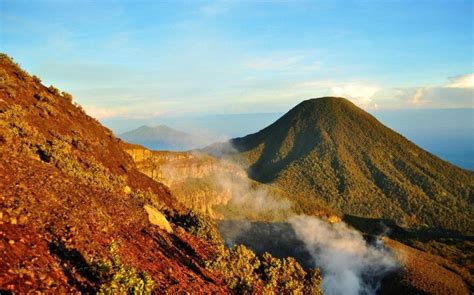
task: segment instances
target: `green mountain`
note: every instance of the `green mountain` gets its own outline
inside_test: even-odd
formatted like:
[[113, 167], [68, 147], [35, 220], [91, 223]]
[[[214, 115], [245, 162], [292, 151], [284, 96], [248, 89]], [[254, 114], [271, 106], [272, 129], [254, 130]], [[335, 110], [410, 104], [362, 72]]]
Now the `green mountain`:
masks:
[[469, 235], [473, 233], [474, 221], [473, 199], [474, 195], [474, 173], [459, 168], [423, 150], [399, 134], [383, 125], [375, 118], [344, 98], [330, 97], [307, 100], [299, 104], [275, 122], [259, 132], [235, 139], [223, 144], [214, 144], [205, 150], [216, 156], [229, 155], [246, 167], [250, 177], [257, 181], [277, 186], [298, 197], [300, 202], [310, 204], [314, 202], [322, 202], [329, 207], [345, 214], [371, 218], [391, 219], [401, 226], [413, 228], [440, 228], [459, 231]]

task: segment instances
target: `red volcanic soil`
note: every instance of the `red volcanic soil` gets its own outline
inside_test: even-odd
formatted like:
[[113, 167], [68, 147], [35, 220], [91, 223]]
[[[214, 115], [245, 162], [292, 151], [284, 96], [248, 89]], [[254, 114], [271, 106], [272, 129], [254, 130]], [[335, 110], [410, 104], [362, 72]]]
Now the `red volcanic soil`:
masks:
[[0, 284], [0, 291], [28, 292], [34, 290], [46, 292], [96, 291], [100, 285], [100, 278], [92, 272], [91, 264], [95, 261], [108, 258], [111, 242], [117, 243], [122, 264], [150, 274], [158, 293], [181, 291], [205, 293], [224, 293], [228, 290], [221, 281], [204, 268], [204, 262], [214, 250], [210, 244], [191, 235], [172, 224], [175, 233], [168, 233], [149, 223], [147, 214], [143, 208], [146, 203], [173, 212], [181, 212], [184, 208], [170, 193], [167, 187], [154, 181], [137, 170], [130, 156], [122, 150], [119, 140], [96, 120], [86, 115], [82, 109], [72, 103], [68, 95], [42, 85], [36, 77], [32, 77], [23, 71], [8, 56], [0, 55]]

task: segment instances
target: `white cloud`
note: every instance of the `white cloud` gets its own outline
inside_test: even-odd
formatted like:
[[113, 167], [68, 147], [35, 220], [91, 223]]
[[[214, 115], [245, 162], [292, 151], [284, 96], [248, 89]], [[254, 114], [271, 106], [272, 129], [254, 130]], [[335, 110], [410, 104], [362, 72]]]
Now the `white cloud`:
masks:
[[431, 86], [407, 87], [400, 87], [396, 88], [384, 87], [365, 82], [320, 80], [297, 83], [293, 84], [291, 88], [295, 93], [306, 94], [310, 97], [316, 97], [324, 95], [340, 96], [348, 99], [360, 107], [367, 109], [396, 109], [419, 108], [474, 108], [474, 74], [467, 74], [449, 78], [449, 83]]
[[84, 107], [88, 115], [97, 119], [106, 119], [110, 118], [117, 117], [124, 114], [123, 110], [122, 110], [115, 108], [105, 107], [101, 107], [93, 105], [88, 105]]
[[[360, 107], [367, 109], [376, 108], [379, 106], [373, 102], [373, 97], [381, 88], [378, 86], [362, 82], [340, 82], [320, 80], [321, 81], [309, 81], [295, 84], [291, 87], [297, 91], [306, 93], [311, 92], [320, 95], [321, 91], [325, 95], [343, 97], [348, 99]], [[314, 97], [316, 95], [310, 95]]]
[[417, 88], [412, 98], [409, 102], [416, 107], [439, 108], [459, 108], [474, 107], [473, 101], [474, 99], [474, 90], [469, 88], [458, 88], [436, 87], [426, 87], [422, 88]]
[[377, 103], [381, 108], [390, 109], [424, 108], [474, 108], [474, 89], [464, 88], [450, 88], [442, 86], [433, 86], [431, 87], [418, 87], [396, 88], [387, 88], [380, 91], [373, 97], [373, 101]]
[[469, 73], [471, 74], [462, 75], [453, 77], [449, 77], [450, 83], [445, 86], [447, 88], [474, 88], [474, 73]]
[[183, 108], [183, 106], [180, 102], [171, 100], [168, 101], [162, 100], [150, 102], [145, 101], [131, 105], [119, 105], [111, 106], [91, 104], [84, 104], [84, 108], [89, 116], [99, 119], [122, 118], [137, 119], [155, 117], [170, 113], [174, 113], [175, 111]]
[[405, 96], [410, 104], [415, 107], [447, 108], [458, 107], [474, 107], [473, 103], [474, 97], [474, 75], [472, 72], [471, 74], [461, 75], [449, 78], [449, 84], [427, 87], [420, 87], [412, 89], [408, 89], [402, 90], [401, 97]]
[[338, 96], [340, 97], [344, 97], [363, 108], [374, 108], [375, 106], [372, 99], [374, 95], [381, 89], [376, 86], [362, 84], [350, 83], [349, 84], [345, 84], [337, 86], [332, 87], [331, 90], [332, 95]]
[[412, 98], [411, 103], [416, 106], [419, 106], [427, 103], [428, 101], [425, 100], [424, 96], [426, 93], [426, 88], [422, 88], [415, 89], [415, 93]]

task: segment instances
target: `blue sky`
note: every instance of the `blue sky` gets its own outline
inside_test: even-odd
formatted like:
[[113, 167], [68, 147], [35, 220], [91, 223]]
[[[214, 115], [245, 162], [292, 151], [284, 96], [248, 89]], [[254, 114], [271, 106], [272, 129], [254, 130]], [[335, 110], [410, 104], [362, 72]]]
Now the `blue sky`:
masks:
[[28, 71], [41, 77], [46, 85], [53, 84], [73, 94], [77, 102], [93, 115], [101, 119], [122, 118], [141, 118], [188, 114], [269, 112], [283, 112], [306, 98], [328, 95], [344, 96], [366, 109], [457, 108], [473, 108], [474, 89], [473, 1], [162, 1], [44, 1], [0, 0], [0, 50], [10, 55]]

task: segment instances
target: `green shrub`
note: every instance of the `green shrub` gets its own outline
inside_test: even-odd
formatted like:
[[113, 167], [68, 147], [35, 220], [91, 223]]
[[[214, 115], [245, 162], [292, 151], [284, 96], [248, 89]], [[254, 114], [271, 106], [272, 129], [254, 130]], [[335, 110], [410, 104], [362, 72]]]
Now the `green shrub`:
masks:
[[215, 257], [205, 265], [208, 269], [221, 275], [229, 288], [239, 294], [246, 293], [281, 294], [322, 294], [321, 287], [321, 277], [319, 269], [314, 269], [306, 272], [294, 258], [290, 257], [282, 259], [277, 258], [266, 252], [260, 259], [251, 250], [242, 245], [238, 245], [231, 248], [220, 247]]
[[73, 98], [73, 96], [67, 92], [63, 91], [62, 93], [62, 97], [67, 100], [67, 101], [72, 102]]
[[319, 295], [323, 294], [321, 287], [322, 279], [322, 277], [319, 269], [313, 269], [308, 272], [306, 278], [306, 282], [304, 290], [304, 294], [308, 294]]
[[32, 77], [33, 81], [37, 83], [41, 83], [42, 82], [40, 78], [38, 76], [34, 75]]
[[110, 246], [108, 259], [99, 261], [91, 261], [92, 268], [101, 283], [97, 294], [152, 294], [154, 283], [150, 276], [145, 272], [138, 272], [135, 268], [124, 266], [121, 261], [118, 251], [118, 244], [114, 241]]
[[51, 84], [48, 88], [48, 90], [51, 94], [56, 95], [60, 95], [60, 93], [59, 89], [58, 89], [52, 85]]
[[239, 245], [230, 249], [222, 247], [219, 252], [215, 260], [212, 261], [207, 264], [208, 269], [219, 272], [223, 276], [226, 283], [230, 288], [240, 294], [244, 294], [251, 293], [261, 281], [256, 272], [260, 265], [260, 262], [257, 256], [250, 250], [243, 245]]
[[128, 194], [130, 198], [134, 200], [134, 201], [138, 201], [141, 207], [142, 207], [147, 204], [151, 205], [159, 211], [164, 213], [169, 221], [168, 214], [171, 211], [168, 206], [161, 201], [159, 197], [158, 197], [150, 191], [132, 190], [130, 190], [132, 191]]
[[24, 118], [26, 114], [25, 110], [19, 105], [13, 105], [5, 111], [0, 113], [0, 126], [4, 132], [8, 132], [10, 136], [15, 137], [23, 138], [37, 135], [36, 129], [28, 124]]
[[186, 213], [182, 214], [168, 212], [168, 216], [170, 221], [175, 224], [184, 228], [188, 232], [198, 237], [206, 240], [215, 244], [222, 244], [222, 239], [218, 231], [217, 226], [213, 219], [201, 213], [191, 210]]
[[311, 270], [307, 273], [295, 259], [291, 257], [280, 259], [273, 257], [270, 253], [265, 253], [261, 259], [262, 263], [259, 269], [264, 285], [264, 293], [271, 294], [322, 294], [320, 287], [321, 285], [321, 278], [319, 269], [315, 269]]
[[72, 150], [73, 147], [72, 140], [69, 136], [58, 136], [52, 140], [48, 140], [43, 143], [39, 143], [35, 145], [36, 149], [36, 153], [42, 161], [54, 164], [56, 167], [70, 175], [77, 178], [82, 182], [94, 186], [99, 187], [108, 191], [113, 191], [122, 188], [126, 185], [125, 177], [121, 175], [112, 174], [109, 169], [96, 160], [94, 157], [82, 155], [80, 161]]
[[84, 109], [79, 103], [75, 102], [74, 105], [81, 113], [86, 114], [86, 113]]

